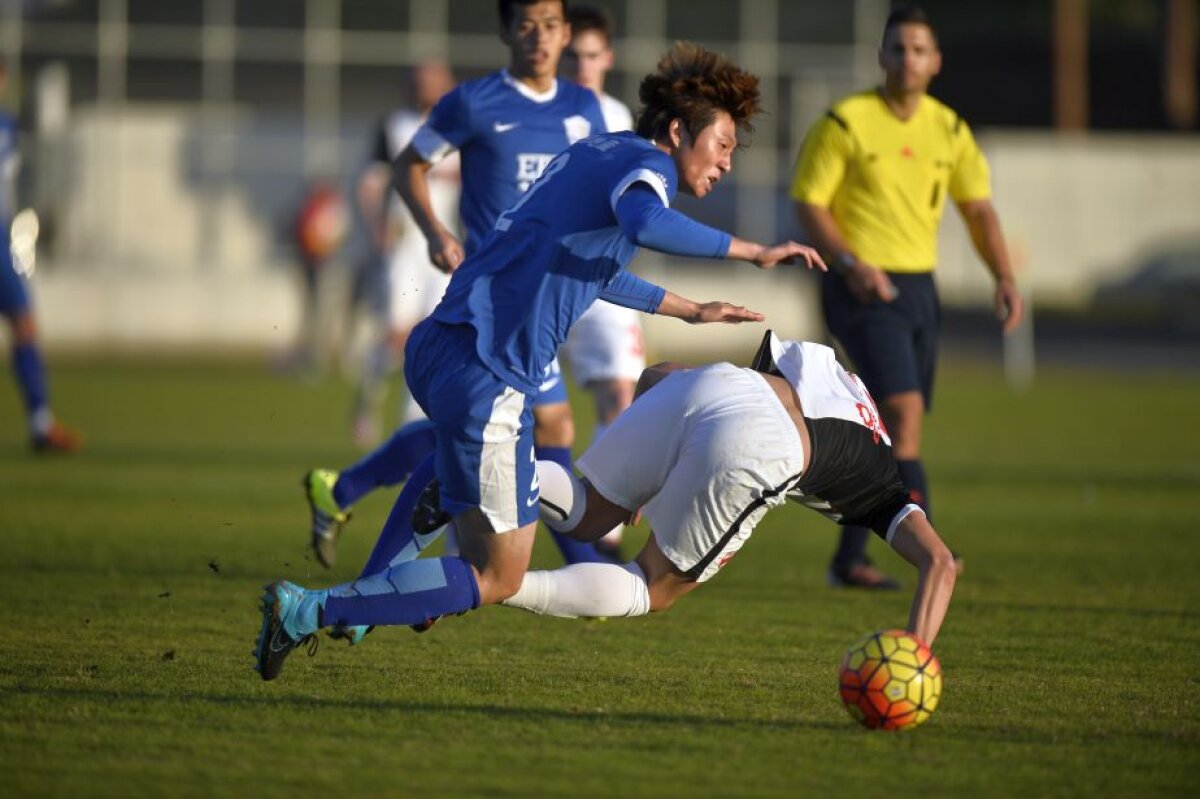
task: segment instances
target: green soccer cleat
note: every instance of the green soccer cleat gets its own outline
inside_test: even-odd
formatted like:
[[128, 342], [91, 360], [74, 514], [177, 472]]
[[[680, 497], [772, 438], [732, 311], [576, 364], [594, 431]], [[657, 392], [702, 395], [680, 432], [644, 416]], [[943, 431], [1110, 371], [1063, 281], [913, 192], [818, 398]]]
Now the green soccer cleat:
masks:
[[317, 639], [313, 630], [297, 629], [301, 622], [299, 610], [305, 589], [286, 581], [281, 581], [266, 586], [261, 602], [262, 624], [253, 654], [256, 659], [255, 669], [265, 681], [273, 680], [280, 675], [286, 656], [296, 648], [307, 644], [309, 656], [314, 656], [317, 648]]
[[352, 517], [349, 509], [342, 510], [334, 498], [333, 489], [339, 477], [339, 472], [325, 469], [316, 469], [307, 473], [303, 479], [302, 484], [312, 515], [311, 546], [319, 562], [327, 568], [333, 567], [336, 559], [336, 545], [343, 526]]
[[368, 633], [374, 629], [374, 625], [350, 625], [336, 624], [329, 630], [328, 635], [331, 639], [340, 640], [347, 640], [350, 646], [354, 646], [362, 641]]

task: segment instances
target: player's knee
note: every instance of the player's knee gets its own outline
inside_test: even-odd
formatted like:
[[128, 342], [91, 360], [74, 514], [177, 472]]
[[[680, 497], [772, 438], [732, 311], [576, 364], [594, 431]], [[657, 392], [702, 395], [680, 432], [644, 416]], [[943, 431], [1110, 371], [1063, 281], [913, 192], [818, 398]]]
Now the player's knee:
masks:
[[482, 604], [494, 604], [504, 601], [517, 593], [521, 586], [525, 574], [516, 570], [506, 570], [497, 572], [483, 573], [479, 585]]

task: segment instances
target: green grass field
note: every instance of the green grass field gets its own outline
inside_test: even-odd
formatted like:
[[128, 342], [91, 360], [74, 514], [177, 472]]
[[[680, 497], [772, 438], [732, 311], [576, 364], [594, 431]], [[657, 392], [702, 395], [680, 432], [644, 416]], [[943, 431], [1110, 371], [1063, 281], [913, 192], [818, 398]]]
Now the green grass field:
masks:
[[[601, 623], [547, 619], [496, 607], [445, 622], [426, 635], [384, 629], [354, 650], [325, 641], [314, 659], [294, 654], [280, 680], [264, 684], [251, 669], [260, 586], [281, 576], [318, 586], [353, 577], [391, 504], [392, 492], [362, 502], [342, 544], [340, 568], [328, 573], [306, 556], [308, 519], [297, 481], [310, 466], [348, 464], [347, 388], [334, 380], [308, 385], [269, 375], [259, 363], [123, 359], [56, 360], [52, 376], [60, 413], [87, 433], [88, 450], [78, 458], [33, 458], [26, 450], [15, 390], [0, 389], [0, 593], [8, 630], [0, 639], [0, 764], [4, 795], [251, 795], [599, 797], [732, 796], [1197, 796], [1200, 783], [1200, 380], [1043, 370], [1032, 393], [1014, 397], [991, 368], [951, 363], [944, 367], [926, 445], [939, 529], [968, 562], [936, 648], [947, 674], [945, 699], [928, 725], [908, 734], [871, 733], [854, 725], [836, 697], [836, 668], [844, 647], [867, 631], [904, 624], [909, 594], [871, 595], [826, 589], [823, 573], [837, 530], [818, 516], [794, 506], [774, 512], [730, 568], [666, 615]], [[914, 573], [876, 542], [876, 559], [912, 586]], [[543, 566], [557, 562], [544, 541], [534, 557]]]

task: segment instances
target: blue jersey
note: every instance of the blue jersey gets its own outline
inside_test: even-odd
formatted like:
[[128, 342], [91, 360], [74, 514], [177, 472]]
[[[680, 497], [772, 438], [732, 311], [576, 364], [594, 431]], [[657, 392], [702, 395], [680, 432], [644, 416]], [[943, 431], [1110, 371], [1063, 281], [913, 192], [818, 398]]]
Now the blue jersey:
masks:
[[638, 250], [619, 227], [615, 209], [618, 199], [632, 184], [646, 183], [668, 207], [676, 192], [677, 176], [673, 161], [655, 146], [632, 133], [603, 134], [577, 143], [550, 162], [539, 180], [495, 221], [494, 231], [454, 274], [443, 298], [430, 318], [448, 324], [467, 324], [475, 328], [477, 353], [486, 366], [511, 386], [533, 395], [570, 327], [596, 298], [653, 313], [665, 293], [660, 289], [650, 298], [629, 290], [633, 282], [644, 283], [624, 270]]
[[411, 145], [426, 161], [436, 161], [453, 149], [461, 150], [462, 185], [459, 213], [466, 233], [464, 244], [467, 254], [476, 251], [491, 230], [498, 216], [518, 199], [540, 175], [552, 158], [575, 142], [606, 129], [599, 104], [594, 92], [559, 78], [552, 89], [541, 96], [503, 71], [458, 86], [439, 101], [422, 127], [415, 134]]

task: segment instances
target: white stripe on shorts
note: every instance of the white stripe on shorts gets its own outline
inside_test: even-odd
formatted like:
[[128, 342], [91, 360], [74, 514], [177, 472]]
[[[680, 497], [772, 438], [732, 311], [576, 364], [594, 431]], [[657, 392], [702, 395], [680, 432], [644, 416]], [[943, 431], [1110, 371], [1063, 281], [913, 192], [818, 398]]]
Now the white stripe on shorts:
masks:
[[495, 399], [488, 422], [483, 431], [479, 478], [480, 509], [489, 521], [494, 532], [508, 532], [518, 528], [518, 492], [516, 483], [517, 471], [516, 457], [521, 418], [526, 396], [512, 387], [506, 387], [504, 393]]

